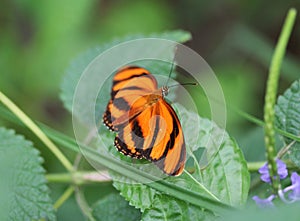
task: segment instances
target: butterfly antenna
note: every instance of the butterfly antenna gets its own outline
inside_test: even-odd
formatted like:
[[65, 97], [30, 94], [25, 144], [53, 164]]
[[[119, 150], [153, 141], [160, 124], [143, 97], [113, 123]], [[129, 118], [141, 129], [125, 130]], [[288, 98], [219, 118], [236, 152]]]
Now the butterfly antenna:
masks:
[[172, 61], [170, 70], [167, 81], [165, 85], [167, 86], [170, 78], [171, 78], [171, 75], [174, 69], [174, 66], [177, 49], [177, 46], [175, 46], [173, 60]]
[[170, 87], [168, 88], [174, 87], [179, 85], [183, 86], [190, 85], [198, 85], [198, 83], [194, 82], [189, 83], [175, 84], [167, 87]]

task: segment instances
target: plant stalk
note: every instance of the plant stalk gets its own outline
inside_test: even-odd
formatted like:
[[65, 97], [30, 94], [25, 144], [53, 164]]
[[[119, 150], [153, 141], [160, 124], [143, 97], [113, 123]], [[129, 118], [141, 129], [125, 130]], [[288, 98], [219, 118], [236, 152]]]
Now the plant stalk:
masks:
[[271, 61], [267, 83], [265, 99], [264, 113], [265, 129], [265, 139], [266, 152], [269, 168], [270, 178], [271, 176], [273, 190], [277, 193], [277, 192], [280, 187], [280, 185], [277, 174], [276, 156], [275, 143], [275, 127], [274, 123], [275, 119], [275, 110], [274, 110], [279, 79], [280, 73], [281, 64], [285, 54], [287, 45], [289, 40], [296, 16], [296, 9], [290, 9], [286, 18], [277, 44]]

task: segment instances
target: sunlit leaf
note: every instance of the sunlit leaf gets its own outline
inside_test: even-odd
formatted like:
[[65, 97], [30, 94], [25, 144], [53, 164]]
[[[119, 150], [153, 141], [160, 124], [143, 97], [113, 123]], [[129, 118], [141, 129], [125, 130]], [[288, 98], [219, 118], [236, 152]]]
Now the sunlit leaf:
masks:
[[236, 142], [232, 138], [227, 138], [222, 144], [220, 149], [211, 163], [203, 171], [202, 175], [203, 181], [205, 186], [217, 196], [222, 201], [234, 206], [241, 206], [246, 202], [250, 185], [250, 178], [249, 173], [247, 169], [247, 164]]
[[[248, 172], [246, 162], [241, 152], [236, 143], [228, 135], [225, 131], [209, 120], [202, 118], [192, 112], [188, 111], [182, 106], [178, 104], [174, 104], [179, 114], [186, 137], [187, 143], [187, 147], [195, 151], [200, 147], [206, 147], [210, 149], [204, 153], [209, 163], [200, 175], [196, 173], [192, 176], [185, 172], [180, 176], [176, 177], [168, 177], [163, 180], [167, 182], [191, 191], [200, 193], [209, 198], [212, 198], [235, 206], [239, 206], [245, 203], [248, 195], [250, 181]], [[149, 217], [155, 216], [150, 212], [151, 208], [159, 209], [156, 207], [157, 197], [161, 196], [165, 197], [165, 195], [157, 191], [152, 190], [150, 187], [143, 184], [131, 184], [130, 179], [112, 176], [118, 181], [114, 181], [114, 185], [121, 193], [129, 203], [151, 215]], [[175, 201], [171, 196], [165, 203], [165, 208], [168, 208], [170, 217], [173, 217], [172, 213], [176, 214], [177, 210], [172, 211], [173, 202], [183, 207], [187, 205], [179, 200]], [[199, 211], [204, 214], [198, 207], [193, 210], [191, 206], [190, 210], [197, 214]], [[188, 128], [192, 123], [198, 122], [199, 125]], [[158, 211], [162, 213], [164, 209]]]
[[[200, 147], [204, 147], [206, 150], [200, 160], [195, 163], [200, 163], [199, 167], [202, 165], [201, 161], [205, 160], [205, 166], [203, 169], [200, 178], [196, 173], [195, 177], [197, 180], [201, 180], [203, 185], [214, 195], [223, 202], [235, 206], [243, 205], [246, 201], [248, 194], [250, 182], [250, 179], [246, 161], [240, 149], [235, 141], [229, 136], [225, 130], [220, 128], [213, 122], [201, 117], [194, 113], [188, 111], [181, 106], [180, 111], [181, 120], [188, 147], [195, 151]], [[194, 125], [196, 121], [199, 125]], [[198, 132], [201, 136], [196, 136]]]

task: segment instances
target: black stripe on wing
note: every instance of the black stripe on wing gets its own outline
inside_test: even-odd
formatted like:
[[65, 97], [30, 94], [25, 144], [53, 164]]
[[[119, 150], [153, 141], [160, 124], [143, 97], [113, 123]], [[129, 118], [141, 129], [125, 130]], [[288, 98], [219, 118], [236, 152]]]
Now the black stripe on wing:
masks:
[[111, 104], [112, 106], [112, 101], [110, 100], [107, 106], [106, 110], [103, 115], [103, 119], [102, 117], [104, 125], [108, 127], [108, 129], [111, 129], [109, 130], [115, 131], [114, 127], [113, 126], [112, 121], [113, 121], [110, 109]]
[[126, 143], [125, 144], [124, 138], [124, 134], [125, 133], [121, 132], [117, 134], [114, 141], [114, 145], [118, 150], [119, 151], [125, 155], [135, 158], [142, 159], [143, 157], [139, 149], [134, 148], [135, 153], [131, 151]]
[[[117, 71], [113, 80], [113, 86], [118, 83], [120, 82], [129, 80], [135, 77], [138, 77], [147, 75], [151, 74], [145, 69], [137, 66], [129, 66]], [[136, 70], [137, 71], [133, 74], [129, 76], [126, 76], [129, 75], [125, 73], [129, 70], [132, 72], [134, 70]], [[123, 75], [125, 75], [122, 79], [118, 80], [114, 79], [117, 78], [121, 78], [119, 77]]]
[[[145, 158], [149, 160], [153, 161], [153, 160], [150, 156], [151, 153], [154, 145], [156, 141], [160, 128], [160, 117], [155, 117], [155, 126], [150, 130], [154, 130], [151, 142], [148, 147], [144, 148], [143, 152], [142, 153]], [[158, 115], [159, 115], [159, 109], [157, 105], [152, 109], [153, 114], [152, 114], [153, 116]]]
[[173, 124], [172, 133], [171, 131], [170, 136], [165, 148], [164, 152], [160, 159], [157, 160], [159, 160], [165, 158], [169, 150], [174, 148], [176, 139], [179, 134], [179, 129], [180, 125], [178, 125], [179, 123], [179, 121], [175, 112], [171, 106], [171, 105], [166, 102], [165, 104], [167, 105], [169, 111], [172, 118], [172, 126]]
[[126, 91], [124, 92], [129, 91], [136, 91], [137, 94], [141, 92], [139, 91], [144, 91], [144, 88], [136, 86], [128, 86], [130, 87], [125, 87], [115, 91], [113, 89], [111, 92], [111, 99], [114, 99], [117, 93], [121, 91]]

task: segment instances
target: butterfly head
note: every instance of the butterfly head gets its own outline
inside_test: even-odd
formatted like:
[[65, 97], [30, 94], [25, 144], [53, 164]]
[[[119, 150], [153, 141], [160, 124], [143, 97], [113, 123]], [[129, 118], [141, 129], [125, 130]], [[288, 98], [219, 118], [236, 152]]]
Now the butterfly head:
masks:
[[167, 96], [169, 92], [169, 87], [165, 85], [164, 86], [163, 85], [161, 89], [163, 97]]

